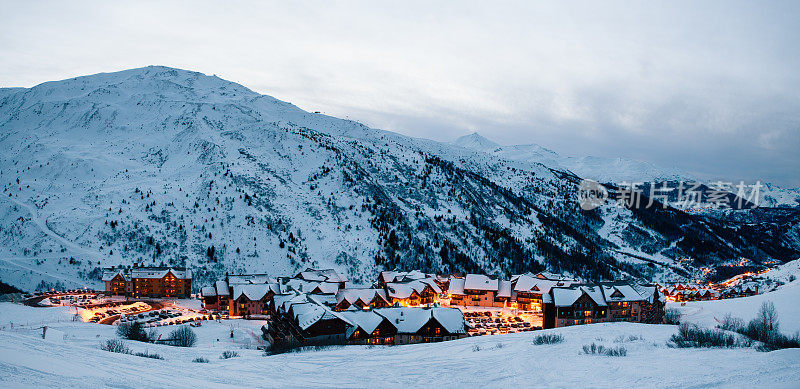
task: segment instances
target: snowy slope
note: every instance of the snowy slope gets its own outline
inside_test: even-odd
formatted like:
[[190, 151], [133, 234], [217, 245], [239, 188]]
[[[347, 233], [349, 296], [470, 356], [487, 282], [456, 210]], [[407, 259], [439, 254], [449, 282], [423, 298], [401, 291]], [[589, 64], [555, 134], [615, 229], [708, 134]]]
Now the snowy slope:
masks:
[[[769, 219], [760, 221], [765, 231], [732, 234], [737, 228], [713, 220], [621, 210], [621, 221], [608, 225], [604, 214], [580, 211], [575, 198], [577, 177], [557, 167], [525, 160], [500, 158], [485, 152], [369, 128], [360, 123], [306, 112], [295, 106], [219, 78], [183, 70], [155, 66], [44, 83], [32, 88], [3, 89], [0, 95], [0, 176], [0, 280], [29, 291], [37, 288], [99, 286], [99, 267], [129, 263], [186, 265], [194, 269], [196, 286], [227, 272], [263, 272], [281, 276], [309, 266], [338, 268], [355, 284], [370, 284], [383, 268], [421, 269], [442, 272], [459, 271], [506, 275], [547, 269], [592, 279], [626, 276], [645, 278], [674, 275], [674, 269], [619, 255], [620, 250], [669, 262], [676, 258], [696, 257], [698, 262], [689, 272], [716, 261], [736, 259], [746, 251], [766, 260], [794, 260], [800, 252], [795, 238], [773, 233]], [[471, 144], [489, 149], [494, 145], [477, 138]], [[781, 228], [791, 230], [797, 223], [781, 219]], [[704, 251], [698, 251], [697, 239], [702, 237]]]
[[[198, 329], [199, 345], [188, 349], [132, 342], [127, 343], [135, 352], [159, 353], [165, 359], [159, 360], [99, 351], [99, 342], [114, 337], [112, 326], [80, 323], [55, 323], [49, 327], [64, 333], [65, 341], [46, 341], [36, 337], [42, 330], [17, 329], [0, 331], [0, 382], [4, 388], [29, 387], [209, 387], [420, 387], [435, 384], [442, 387], [527, 387], [539, 385], [550, 387], [768, 387], [772, 388], [795, 387], [800, 380], [800, 350], [792, 349], [764, 353], [752, 349], [673, 349], [666, 346], [667, 339], [676, 332], [676, 326], [623, 323], [596, 324], [535, 332], [472, 338], [440, 343], [385, 347], [350, 346], [329, 350], [266, 356], [260, 351], [237, 348], [225, 339], [230, 329], [228, 323], [209, 322]], [[628, 349], [626, 358], [585, 355], [581, 353], [582, 346], [593, 343]], [[536, 346], [531, 343], [532, 338], [542, 333], [560, 333], [566, 338], [561, 344]], [[223, 361], [218, 357], [224, 350], [236, 350], [241, 356]], [[231, 322], [238, 336], [248, 332], [251, 326]], [[190, 362], [197, 357], [208, 358], [208, 364]]]
[[682, 320], [693, 322], [706, 327], [714, 327], [728, 313], [743, 319], [747, 322], [755, 317], [762, 303], [768, 301], [772, 302], [775, 306], [780, 324], [781, 331], [790, 335], [800, 331], [800, 288], [800, 281], [795, 280], [773, 291], [749, 297], [719, 300], [688, 302], [684, 304], [678, 303], [668, 303], [668, 307], [678, 308], [683, 314]]

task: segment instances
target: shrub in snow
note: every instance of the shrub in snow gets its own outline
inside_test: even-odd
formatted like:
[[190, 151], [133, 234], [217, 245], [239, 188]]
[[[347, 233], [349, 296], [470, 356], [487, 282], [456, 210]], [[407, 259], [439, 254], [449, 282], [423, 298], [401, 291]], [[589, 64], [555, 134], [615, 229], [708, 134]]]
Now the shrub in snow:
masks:
[[700, 347], [705, 348], [720, 347], [729, 348], [741, 346], [750, 346], [746, 344], [737, 343], [735, 336], [724, 332], [724, 331], [701, 328], [696, 325], [688, 323], [681, 323], [678, 328], [678, 334], [672, 335], [668, 344], [670, 347], [687, 348]]
[[228, 350], [226, 351], [225, 351], [221, 354], [220, 359], [228, 359], [236, 357], [239, 357], [239, 354], [235, 351]]
[[192, 347], [196, 342], [196, 335], [193, 330], [187, 326], [182, 326], [172, 331], [169, 336], [170, 342], [171, 345], [181, 347]]
[[607, 347], [593, 343], [592, 344], [583, 346], [583, 350], [584, 354], [591, 355], [601, 355], [617, 357], [626, 356], [628, 351], [622, 346], [618, 347]]
[[745, 329], [745, 323], [741, 318], [735, 317], [728, 313], [723, 318], [720, 323], [717, 327], [723, 330], [741, 333], [743, 333]]
[[125, 339], [146, 342], [152, 342], [155, 338], [155, 332], [151, 330], [152, 331], [146, 332], [140, 322], [133, 322], [131, 323], [123, 323], [118, 326], [117, 331], [118, 336]]
[[193, 358], [192, 362], [197, 363], [209, 363], [209, 360], [206, 358], [200, 357], [198, 357], [194, 359]]
[[643, 339], [641, 336], [631, 335], [627, 336], [621, 335], [614, 339], [615, 344], [616, 343], [630, 342]]
[[682, 316], [682, 315], [679, 310], [678, 310], [674, 308], [669, 308], [664, 310], [664, 322], [667, 324], [671, 324], [675, 325], [680, 324], [680, 320]]
[[135, 355], [141, 357], [143, 357], [155, 359], [164, 360], [164, 358], [158, 354], [154, 353], [149, 353], [146, 351], [144, 352], [138, 352], [133, 355]]
[[533, 345], [554, 344], [561, 343], [564, 339], [561, 334], [542, 334], [535, 337], [532, 341]]
[[761, 343], [757, 348], [761, 351], [770, 351], [787, 348], [800, 348], [800, 334], [796, 334], [792, 337], [784, 335], [779, 331], [779, 326], [778, 315], [773, 304], [767, 300], [762, 305], [756, 317], [745, 326], [741, 319], [733, 318], [728, 315], [724, 318], [720, 328], [737, 332]]
[[102, 350], [116, 353], [131, 354], [131, 351], [123, 341], [114, 339], [109, 339], [105, 341], [105, 342], [101, 344], [100, 349]]

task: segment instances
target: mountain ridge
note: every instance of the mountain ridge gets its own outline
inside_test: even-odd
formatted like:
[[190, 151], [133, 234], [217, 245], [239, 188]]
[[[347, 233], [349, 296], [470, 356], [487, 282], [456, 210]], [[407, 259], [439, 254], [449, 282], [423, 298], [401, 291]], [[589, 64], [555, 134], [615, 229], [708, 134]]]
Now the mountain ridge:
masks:
[[442, 272], [477, 272], [501, 276], [545, 269], [587, 279], [630, 277], [653, 279], [696, 274], [702, 266], [732, 261], [744, 254], [766, 260], [786, 260], [798, 253], [797, 216], [783, 215], [780, 225], [768, 211], [762, 215], [772, 232], [756, 228], [739, 237], [734, 233], [743, 227], [721, 220], [670, 212], [631, 210], [608, 205], [591, 212], [580, 211], [575, 198], [577, 176], [541, 162], [505, 159], [470, 149], [370, 128], [358, 122], [307, 112], [291, 104], [216, 77], [165, 67], [147, 67], [41, 84], [0, 94], [0, 144], [7, 153], [0, 157], [2, 192], [0, 207], [0, 280], [23, 289], [46, 288], [60, 283], [68, 287], [96, 285], [99, 267], [134, 263], [181, 265], [195, 269], [196, 285], [227, 272], [264, 272], [283, 275], [308, 266], [337, 268], [357, 284], [368, 284], [381, 269], [412, 268]]

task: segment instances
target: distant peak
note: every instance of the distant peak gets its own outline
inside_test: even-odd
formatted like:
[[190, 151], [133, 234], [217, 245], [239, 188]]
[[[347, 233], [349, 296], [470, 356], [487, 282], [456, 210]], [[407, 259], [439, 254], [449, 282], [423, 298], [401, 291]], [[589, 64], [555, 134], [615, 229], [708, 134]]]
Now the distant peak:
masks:
[[477, 132], [471, 132], [473, 133], [457, 138], [452, 144], [466, 148], [471, 149], [485, 151], [492, 150], [500, 147], [500, 145], [482, 136]]

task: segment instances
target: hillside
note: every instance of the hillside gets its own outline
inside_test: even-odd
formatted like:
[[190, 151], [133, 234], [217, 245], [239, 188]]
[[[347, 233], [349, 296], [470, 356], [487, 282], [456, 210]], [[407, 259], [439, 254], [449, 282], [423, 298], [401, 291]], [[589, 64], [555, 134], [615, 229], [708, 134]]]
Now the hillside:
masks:
[[371, 284], [379, 270], [387, 268], [420, 269], [438, 272], [477, 272], [504, 276], [546, 269], [588, 279], [631, 277], [650, 279], [695, 276], [702, 267], [749, 257], [757, 263], [794, 260], [800, 255], [800, 214], [762, 212], [758, 223], [683, 213], [678, 210], [623, 209], [611, 204], [590, 212], [580, 211], [575, 195], [579, 178], [561, 167], [493, 155], [483, 152], [369, 128], [357, 122], [306, 112], [293, 105], [210, 75], [163, 67], [149, 67], [43, 83], [33, 88], [0, 89], [0, 183], [0, 280], [22, 289], [97, 286], [100, 266], [136, 263], [186, 265], [195, 271], [196, 286], [227, 272], [265, 272], [281, 276], [309, 266], [334, 267], [347, 275], [354, 284]]

